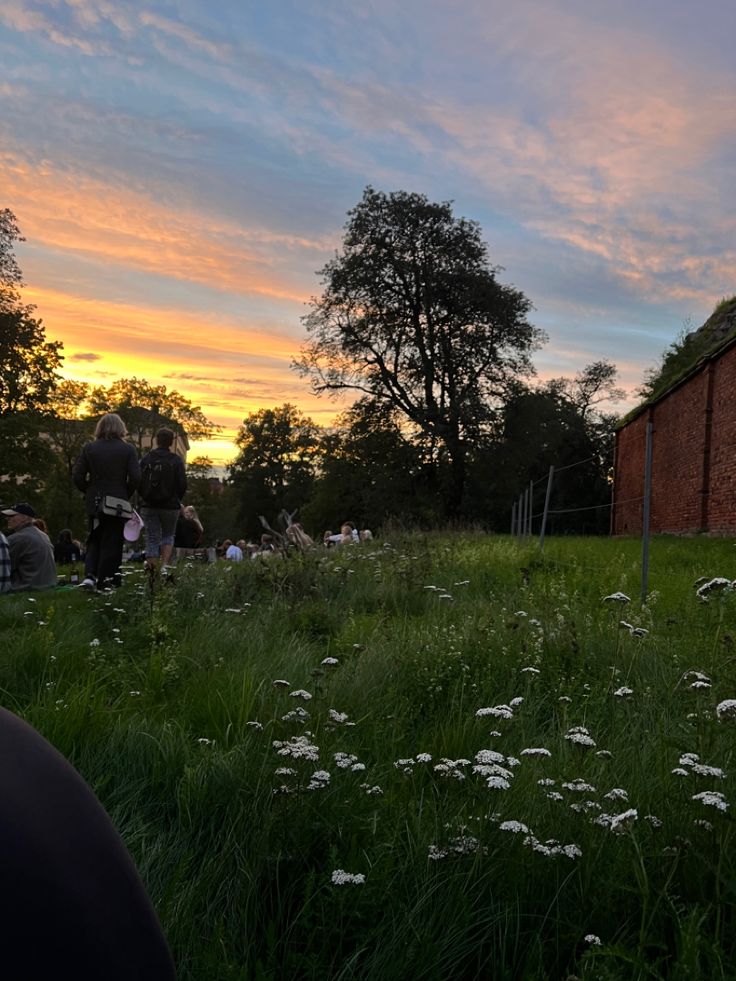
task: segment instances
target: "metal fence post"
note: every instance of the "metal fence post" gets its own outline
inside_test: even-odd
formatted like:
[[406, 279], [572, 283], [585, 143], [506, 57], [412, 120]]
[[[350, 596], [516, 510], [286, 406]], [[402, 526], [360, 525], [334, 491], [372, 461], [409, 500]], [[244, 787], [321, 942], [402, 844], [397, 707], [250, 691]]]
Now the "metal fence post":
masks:
[[516, 519], [517, 505], [515, 501], [512, 506], [511, 519], [511, 536], [513, 537], [515, 533]]
[[554, 467], [550, 466], [546, 491], [540, 534], [539, 545], [541, 551], [543, 549], [546, 526], [549, 509], [553, 479]]

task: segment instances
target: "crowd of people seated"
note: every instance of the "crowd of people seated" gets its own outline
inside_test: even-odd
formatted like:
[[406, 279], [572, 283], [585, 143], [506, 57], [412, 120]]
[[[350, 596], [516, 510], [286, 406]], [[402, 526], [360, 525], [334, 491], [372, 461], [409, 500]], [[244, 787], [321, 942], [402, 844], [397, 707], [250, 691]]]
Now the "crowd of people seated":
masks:
[[[204, 543], [204, 529], [194, 506], [182, 504], [187, 484], [183, 460], [170, 449], [176, 434], [164, 426], [155, 435], [155, 447], [139, 460], [133, 446], [125, 440], [128, 431], [119, 415], [107, 412], [97, 423], [94, 440], [84, 446], [71, 475], [76, 486], [84, 495], [89, 530], [84, 544], [67, 528], [60, 531], [53, 545], [44, 520], [27, 501], [0, 510], [7, 521], [8, 537], [0, 531], [0, 593], [50, 588], [59, 584], [58, 567], [84, 563], [83, 588], [93, 590], [120, 585], [122, 560], [144, 560], [153, 575], [161, 568], [167, 575], [177, 561], [197, 557], [234, 563], [283, 557], [292, 552], [306, 552], [315, 548], [315, 542], [292, 516], [282, 512], [284, 534], [268, 529], [258, 540], [226, 539], [208, 547]], [[326, 530], [321, 540], [324, 547], [352, 545], [372, 539], [372, 533], [366, 529], [360, 531], [348, 520], [341, 525], [339, 535]], [[130, 499], [137, 490], [140, 515], [130, 506]], [[145, 546], [142, 550], [133, 549], [143, 529]], [[74, 582], [78, 580], [76, 569], [70, 578]], [[126, 538], [132, 546], [124, 552]]]

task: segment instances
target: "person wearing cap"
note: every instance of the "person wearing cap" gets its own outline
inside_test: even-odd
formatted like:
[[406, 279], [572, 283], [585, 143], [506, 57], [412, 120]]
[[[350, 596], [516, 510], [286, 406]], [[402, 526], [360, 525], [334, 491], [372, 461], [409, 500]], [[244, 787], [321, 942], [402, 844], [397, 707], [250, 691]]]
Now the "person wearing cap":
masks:
[[74, 485], [85, 494], [85, 506], [89, 524], [89, 533], [85, 556], [85, 578], [80, 586], [90, 591], [114, 584], [118, 581], [122, 559], [125, 518], [99, 513], [99, 504], [106, 495], [129, 500], [140, 482], [140, 468], [135, 448], [125, 440], [127, 432], [124, 422], [117, 413], [107, 413], [100, 418], [95, 429], [95, 439], [85, 445], [73, 468], [72, 475]]
[[15, 592], [55, 587], [58, 581], [54, 558], [53, 547], [47, 534], [34, 525], [35, 511], [31, 505], [25, 502], [21, 502], [1, 511], [7, 520], [8, 527], [11, 533], [8, 540], [11, 568], [11, 578], [10, 591]]

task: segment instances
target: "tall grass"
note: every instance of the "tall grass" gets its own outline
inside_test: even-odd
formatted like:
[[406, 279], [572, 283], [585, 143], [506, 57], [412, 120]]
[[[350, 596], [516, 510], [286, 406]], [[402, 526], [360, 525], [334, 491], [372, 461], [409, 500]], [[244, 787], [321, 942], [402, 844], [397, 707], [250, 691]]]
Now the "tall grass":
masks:
[[[735, 869], [731, 810], [693, 798], [703, 791], [718, 791], [731, 804], [736, 724], [717, 717], [715, 706], [736, 695], [736, 595], [726, 589], [697, 598], [696, 579], [735, 576], [730, 542], [656, 539], [652, 554], [650, 599], [645, 606], [602, 599], [618, 591], [636, 598], [639, 590], [639, 544], [635, 541], [550, 539], [543, 554], [506, 538], [417, 536], [278, 562], [178, 569], [175, 583], [149, 587], [137, 569], [114, 595], [90, 597], [71, 590], [2, 600], [0, 622], [6, 653], [0, 661], [2, 701], [37, 727], [86, 776], [124, 836], [158, 910], [183, 979], [532, 978], [731, 978]], [[585, 727], [591, 746], [570, 741], [574, 727]], [[332, 884], [336, 869], [358, 876], [360, 881]]]

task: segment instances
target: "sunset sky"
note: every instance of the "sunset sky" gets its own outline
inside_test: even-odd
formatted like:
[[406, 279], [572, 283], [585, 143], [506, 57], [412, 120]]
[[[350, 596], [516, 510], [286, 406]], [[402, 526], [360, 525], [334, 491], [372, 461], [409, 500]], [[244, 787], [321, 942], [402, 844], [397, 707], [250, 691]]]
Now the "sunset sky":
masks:
[[50, 338], [65, 342], [64, 375], [98, 384], [133, 375], [180, 391], [226, 428], [220, 441], [192, 448], [222, 463], [232, 456], [231, 436], [247, 412], [292, 401], [322, 424], [333, 419], [335, 403], [314, 397], [289, 365], [304, 339], [305, 301], [320, 290], [317, 272], [339, 245], [347, 212], [366, 187], [423, 192], [433, 200], [454, 200], [456, 214], [478, 220], [502, 281], [520, 288], [535, 304], [533, 319], [551, 338], [535, 360], [541, 378], [574, 373], [593, 359], [607, 358], [618, 364], [623, 385], [631, 390], [688, 321], [699, 327], [721, 297], [736, 293], [736, 58], [736, 4], [728, 0], [374, 0], [216, 0], [1, 0], [0, 13], [0, 205], [15, 212], [27, 241], [16, 250], [27, 284], [25, 299], [36, 304]]

